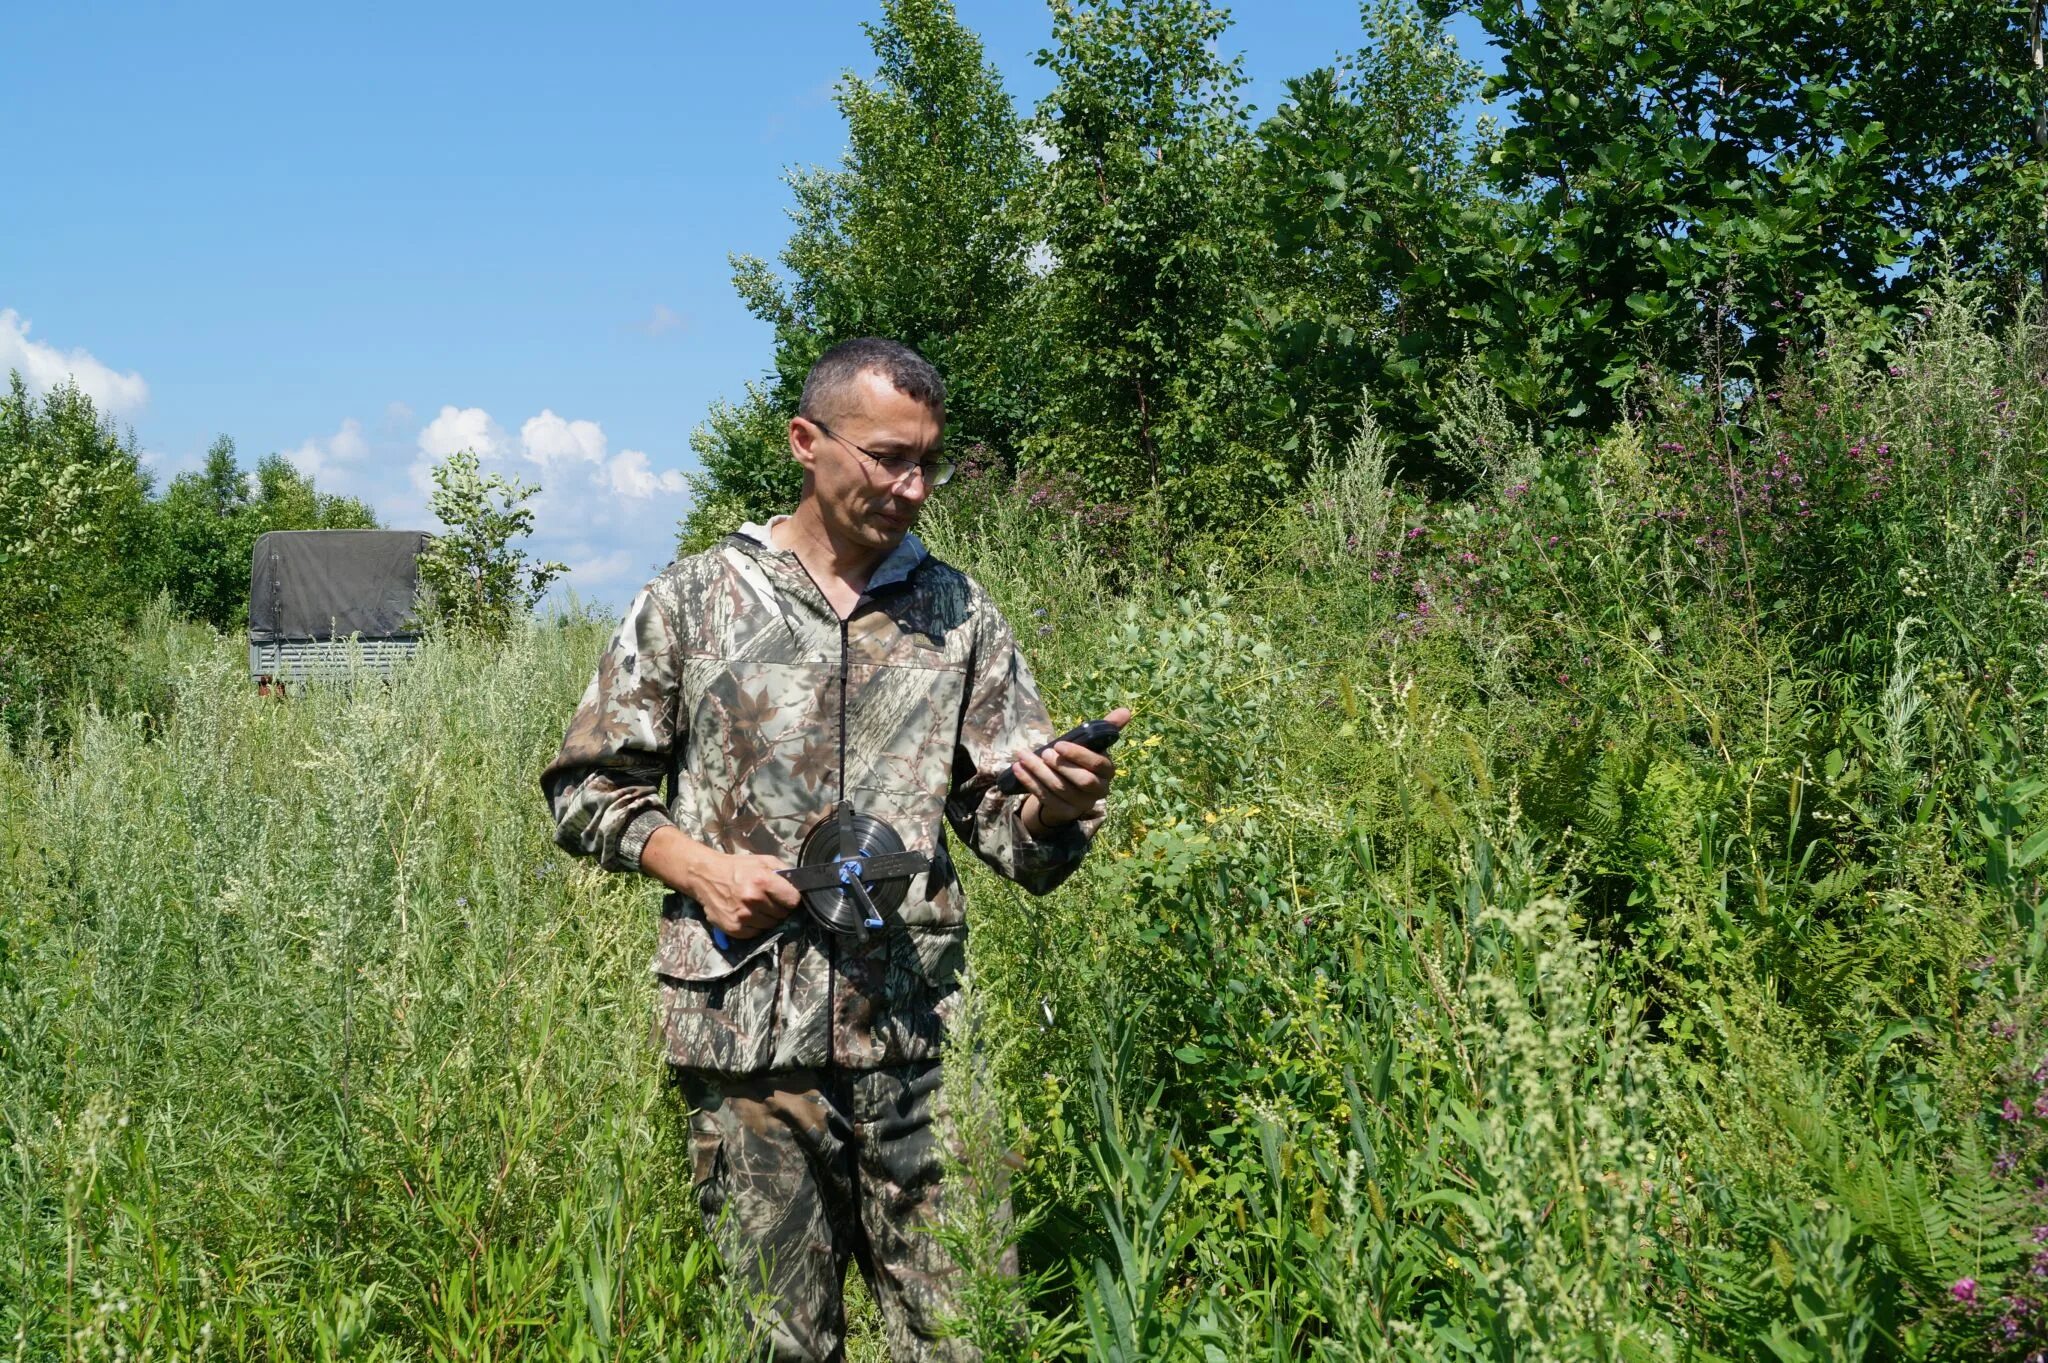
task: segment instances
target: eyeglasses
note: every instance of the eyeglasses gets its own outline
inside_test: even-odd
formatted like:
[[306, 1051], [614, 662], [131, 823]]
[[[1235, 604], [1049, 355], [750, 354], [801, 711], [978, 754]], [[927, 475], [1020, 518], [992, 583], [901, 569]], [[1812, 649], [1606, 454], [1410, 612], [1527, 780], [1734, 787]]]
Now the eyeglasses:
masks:
[[805, 416], [806, 420], [829, 436], [850, 447], [882, 470], [891, 484], [901, 481], [914, 471], [920, 472], [928, 489], [945, 485], [953, 475], [955, 466], [950, 460], [942, 459], [923, 461], [900, 456], [878, 455], [833, 431], [822, 422]]

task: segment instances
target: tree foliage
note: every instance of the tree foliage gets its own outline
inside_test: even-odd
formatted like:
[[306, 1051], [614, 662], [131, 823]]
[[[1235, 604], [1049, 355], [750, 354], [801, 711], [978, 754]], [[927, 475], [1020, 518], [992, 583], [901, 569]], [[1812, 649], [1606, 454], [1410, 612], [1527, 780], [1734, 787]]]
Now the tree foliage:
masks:
[[91, 658], [139, 608], [145, 592], [130, 562], [134, 548], [149, 535], [148, 484], [132, 442], [122, 439], [75, 386], [65, 385], [35, 399], [17, 371], [0, 401], [0, 603], [0, 735], [18, 735], [33, 722], [37, 706], [61, 696], [78, 683]]
[[1464, 9], [1479, 20], [1502, 54], [1488, 93], [1508, 98], [1512, 117], [1485, 167], [1501, 208], [1465, 309], [1493, 371], [1531, 413], [1604, 422], [1618, 410], [1616, 394], [1646, 361], [1768, 382], [1790, 351], [1817, 343], [1829, 310], [1843, 303], [1894, 310], [1928, 269], [1946, 260], [2015, 283], [2041, 269], [2043, 169], [2031, 144], [2043, 79], [2029, 68], [2024, 6], [2005, 0], [1969, 0], [1934, 7], [1866, 5], [1850, 0], [1711, 0], [1710, 4], [1639, 3], [1635, 0], [1430, 0], [1438, 13]]
[[421, 594], [418, 619], [427, 630], [471, 635], [494, 640], [504, 639], [567, 566], [554, 561], [533, 561], [511, 542], [532, 532], [533, 512], [525, 503], [540, 489], [498, 474], [482, 475], [476, 454], [466, 450], [451, 454], [434, 468], [430, 507], [446, 529], [432, 539], [418, 559]]
[[848, 129], [848, 150], [840, 169], [791, 171], [794, 231], [781, 256], [782, 274], [758, 257], [734, 256], [734, 283], [750, 312], [775, 328], [773, 374], [740, 402], [716, 407], [693, 441], [699, 456], [698, 497], [685, 538], [716, 537], [744, 515], [764, 516], [795, 501], [801, 473], [788, 456], [785, 429], [812, 361], [834, 342], [862, 335], [889, 335], [919, 348], [946, 373], [953, 439], [1014, 449], [1036, 403], [1023, 353], [1030, 311], [1031, 190], [1039, 170], [1010, 99], [976, 36], [958, 22], [950, 0], [884, 0], [881, 22], [864, 25], [878, 63], [872, 79], [847, 73], [835, 97]]
[[1047, 403], [1033, 451], [1048, 467], [1080, 474], [1100, 499], [1121, 504], [1148, 497], [1173, 521], [1248, 509], [1250, 492], [1277, 493], [1286, 476], [1271, 452], [1241, 443], [1243, 407], [1260, 396], [1224, 340], [1260, 266], [1265, 244], [1252, 212], [1251, 144], [1237, 92], [1244, 82], [1240, 60], [1222, 49], [1228, 12], [1203, 0], [1055, 0], [1051, 46], [1038, 59], [1057, 80], [1037, 112], [1036, 127], [1053, 154], [1045, 190], [1046, 239], [1054, 266], [1048, 277]]
[[[736, 261], [741, 296], [777, 329], [773, 366], [741, 403], [716, 406], [696, 439], [703, 467], [686, 544], [789, 503], [799, 487], [782, 435], [806, 366], [826, 343], [859, 332], [892, 333], [928, 351], [956, 386], [955, 440], [1077, 485], [1107, 527], [1248, 523], [1307, 475], [1315, 434], [1345, 429], [1363, 399], [1406, 474], [1465, 476], [1437, 458], [1480, 403], [1552, 440], [1613, 420], [1641, 375], [1662, 367], [1736, 402], [1767, 390], [1791, 357], [1876, 332], [1841, 325], [1852, 313], [1891, 322], [1939, 268], [1988, 283], [1987, 306], [2011, 316], [2048, 263], [2048, 78], [2032, 61], [2040, 8], [2014, 0], [1962, 0], [1930, 9], [1824, 0], [1365, 0], [1362, 48], [1291, 81], [1277, 111], [1260, 121], [1243, 104], [1226, 11], [1203, 0], [1055, 0], [1043, 64], [1054, 84], [1030, 117], [1016, 115], [975, 41], [940, 0], [892, 0], [869, 31], [879, 68], [841, 86], [850, 150], [839, 169], [791, 174], [796, 225], [778, 274], [757, 259]], [[1453, 13], [1475, 18], [1499, 55], [1490, 79], [1460, 54], [1443, 26]], [[1500, 121], [1466, 122], [1479, 95], [1500, 99]]]
[[229, 631], [246, 625], [252, 553], [257, 537], [274, 530], [374, 528], [378, 523], [370, 507], [356, 499], [319, 492], [309, 478], [278, 453], [263, 457], [252, 474], [239, 467], [233, 440], [223, 435], [212, 444], [202, 469], [175, 477], [154, 510], [151, 586], [166, 591], [182, 614]]
[[1412, 437], [1427, 428], [1433, 389], [1463, 356], [1472, 328], [1456, 314], [1489, 211], [1460, 116], [1480, 77], [1443, 28], [1397, 0], [1370, 0], [1362, 9], [1367, 45], [1335, 64], [1287, 82], [1288, 97], [1258, 131], [1259, 210], [1272, 237], [1273, 269], [1240, 337], [1248, 354], [1272, 367], [1280, 394], [1278, 441], [1298, 443], [1302, 425], [1313, 420], [1326, 432], [1347, 429], [1364, 398], [1384, 431]]

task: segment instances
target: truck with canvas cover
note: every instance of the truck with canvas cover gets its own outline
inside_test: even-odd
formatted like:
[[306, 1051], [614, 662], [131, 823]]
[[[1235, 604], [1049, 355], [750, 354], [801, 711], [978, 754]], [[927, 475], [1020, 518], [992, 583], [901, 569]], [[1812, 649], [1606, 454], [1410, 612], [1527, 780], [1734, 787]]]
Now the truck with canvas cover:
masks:
[[346, 677], [356, 668], [387, 677], [398, 663], [419, 651], [416, 601], [419, 583], [417, 557], [431, 537], [425, 531], [307, 530], [266, 532], [256, 540], [252, 558], [249, 647], [250, 674], [261, 685]]

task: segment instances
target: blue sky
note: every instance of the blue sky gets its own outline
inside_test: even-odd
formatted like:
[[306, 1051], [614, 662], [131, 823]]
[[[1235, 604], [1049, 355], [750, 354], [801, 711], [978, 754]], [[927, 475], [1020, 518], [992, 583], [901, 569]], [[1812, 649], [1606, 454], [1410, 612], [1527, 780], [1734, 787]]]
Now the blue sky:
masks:
[[[431, 453], [472, 442], [496, 451], [502, 467], [546, 486], [535, 547], [574, 566], [568, 585], [585, 598], [616, 604], [668, 559], [687, 496], [677, 475], [693, 466], [688, 437], [714, 398], [735, 395], [768, 365], [769, 335], [733, 298], [727, 253], [776, 254], [787, 232], [785, 167], [837, 162], [844, 133], [830, 94], [841, 72], [873, 64], [859, 25], [877, 5], [782, 0], [772, 4], [41, 5], [17, 7], [0, 60], [0, 140], [7, 162], [0, 202], [0, 369], [23, 368], [35, 384], [71, 372], [134, 434], [160, 478], [195, 465], [216, 435], [232, 435], [246, 466], [270, 451], [288, 452], [326, 488], [365, 497], [389, 525], [430, 526], [418, 481]], [[1270, 112], [1286, 79], [1359, 45], [1355, 3], [1264, 0], [1239, 8], [1229, 43], [1245, 51], [1252, 103]], [[1047, 37], [1046, 10], [1031, 0], [958, 0], [1024, 109], [1050, 85], [1032, 59]]]

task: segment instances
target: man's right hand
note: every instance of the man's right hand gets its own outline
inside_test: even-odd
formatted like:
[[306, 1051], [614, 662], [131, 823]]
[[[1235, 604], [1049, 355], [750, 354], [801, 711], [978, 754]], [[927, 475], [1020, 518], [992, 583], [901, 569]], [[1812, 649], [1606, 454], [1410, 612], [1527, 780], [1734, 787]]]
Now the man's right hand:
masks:
[[777, 872], [784, 868], [775, 858], [755, 853], [722, 853], [694, 841], [672, 826], [663, 826], [649, 839], [641, 857], [642, 870], [698, 902], [709, 925], [736, 939], [756, 937], [777, 927], [800, 905], [801, 893]]

